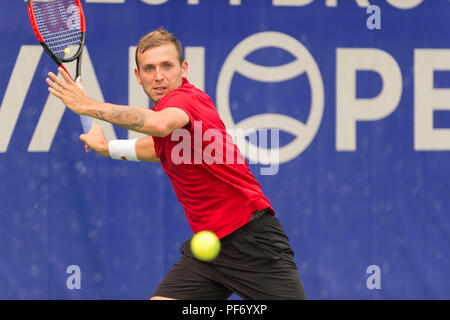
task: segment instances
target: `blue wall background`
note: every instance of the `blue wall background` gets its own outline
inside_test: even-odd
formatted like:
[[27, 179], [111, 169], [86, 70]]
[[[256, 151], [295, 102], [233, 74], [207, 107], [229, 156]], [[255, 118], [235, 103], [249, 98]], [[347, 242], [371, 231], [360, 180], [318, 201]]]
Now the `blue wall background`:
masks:
[[[324, 92], [323, 114], [316, 134], [304, 150], [290, 160], [281, 163], [275, 175], [261, 175], [261, 164], [252, 164], [251, 168], [289, 235], [307, 295], [312, 299], [450, 299], [448, 275], [450, 268], [450, 149], [443, 139], [441, 150], [416, 150], [414, 132], [415, 106], [415, 49], [449, 50], [450, 4], [447, 0], [426, 0], [412, 8], [404, 9], [384, 1], [369, 1], [381, 8], [381, 30], [369, 30], [365, 24], [370, 15], [355, 1], [308, 1], [291, 1], [291, 5], [279, 6], [282, 1], [256, 0], [229, 1], [225, 0], [205, 1], [169, 0], [157, 5], [149, 1], [127, 0], [123, 1], [83, 1], [87, 24], [87, 47], [90, 59], [84, 64], [94, 68], [83, 73], [85, 85], [95, 75], [104, 100], [122, 105], [130, 102], [129, 89], [136, 86], [129, 78], [129, 51], [147, 31], [163, 26], [178, 36], [185, 47], [205, 48], [202, 63], [191, 62], [192, 73], [203, 82], [204, 89], [215, 102], [219, 75], [230, 52], [244, 39], [261, 32], [274, 31], [288, 35], [305, 47], [319, 68]], [[57, 124], [54, 137], [42, 138], [50, 146], [44, 151], [30, 150], [30, 144], [48, 97], [44, 76], [55, 69], [54, 63], [44, 54], [39, 58], [32, 52], [41, 50], [29, 25], [25, 2], [0, 0], [0, 116], [0, 141], [6, 147], [0, 153], [0, 299], [147, 299], [180, 256], [178, 249], [192, 233], [167, 178], [159, 164], [122, 162], [85, 153], [78, 139], [81, 129], [78, 117], [67, 110], [59, 120], [48, 120]], [[343, 151], [337, 149], [337, 48], [375, 48], [388, 53], [397, 63], [402, 75], [401, 97], [394, 111], [380, 120], [358, 121], [356, 150]], [[306, 123], [312, 100], [309, 78], [304, 74], [286, 81], [259, 81], [235, 72], [229, 94], [232, 115], [236, 122], [257, 114], [279, 113]], [[283, 65], [296, 59], [295, 54], [272, 45], [255, 51], [245, 58], [254, 64], [271, 67]], [[377, 72], [360, 70], [357, 74], [356, 98], [376, 98], [386, 84]], [[443, 104], [443, 110], [434, 112], [434, 128], [450, 129], [449, 104]], [[81, 289], [69, 289], [66, 285], [69, 265], [78, 265], [81, 271]], [[450, 74], [448, 69], [434, 72], [434, 88], [450, 89]], [[380, 268], [381, 289], [368, 289], [367, 279], [373, 275], [365, 270], [373, 264]], [[280, 136], [282, 146], [301, 138], [282, 129]], [[121, 128], [114, 128], [115, 137], [125, 139], [129, 134]], [[26, 62], [23, 68], [15, 69], [21, 51]], [[31, 72], [29, 83], [24, 78]], [[6, 110], [16, 110], [17, 116]]]

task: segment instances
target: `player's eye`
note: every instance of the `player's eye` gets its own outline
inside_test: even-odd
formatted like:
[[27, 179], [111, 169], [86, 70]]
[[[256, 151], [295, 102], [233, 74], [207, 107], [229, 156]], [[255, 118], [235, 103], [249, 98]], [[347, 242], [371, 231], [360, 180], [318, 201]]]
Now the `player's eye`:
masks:
[[173, 66], [171, 64], [167, 63], [163, 66], [167, 69], [169, 69]]
[[153, 70], [155, 68], [152, 66], [145, 66], [144, 69], [144, 71], [148, 72]]

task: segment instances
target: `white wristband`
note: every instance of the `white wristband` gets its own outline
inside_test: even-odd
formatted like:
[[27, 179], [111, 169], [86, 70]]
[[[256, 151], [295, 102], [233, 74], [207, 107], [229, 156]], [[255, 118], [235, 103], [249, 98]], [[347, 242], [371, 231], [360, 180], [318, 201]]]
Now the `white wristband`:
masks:
[[111, 158], [120, 160], [139, 161], [136, 154], [136, 150], [135, 146], [137, 139], [132, 139], [130, 140], [110, 140], [108, 144], [109, 152]]

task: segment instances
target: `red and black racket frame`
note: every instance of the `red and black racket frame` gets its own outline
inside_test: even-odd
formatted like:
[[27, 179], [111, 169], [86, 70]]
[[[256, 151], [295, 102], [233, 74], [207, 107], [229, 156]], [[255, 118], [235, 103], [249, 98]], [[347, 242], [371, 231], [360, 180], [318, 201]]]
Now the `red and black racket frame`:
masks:
[[27, 0], [27, 6], [31, 24], [34, 32], [39, 42], [47, 53], [55, 62], [55, 63], [69, 74], [70, 74], [63, 64], [64, 63], [72, 62], [77, 58], [76, 70], [76, 74], [80, 76], [81, 60], [81, 55], [84, 47], [86, 27], [84, 15], [80, 0], [75, 0], [75, 3], [79, 11], [80, 16], [81, 32], [81, 39], [79, 48], [75, 55], [69, 59], [60, 58], [55, 55], [48, 47], [45, 43], [43, 38], [39, 31], [33, 10], [33, 0]]

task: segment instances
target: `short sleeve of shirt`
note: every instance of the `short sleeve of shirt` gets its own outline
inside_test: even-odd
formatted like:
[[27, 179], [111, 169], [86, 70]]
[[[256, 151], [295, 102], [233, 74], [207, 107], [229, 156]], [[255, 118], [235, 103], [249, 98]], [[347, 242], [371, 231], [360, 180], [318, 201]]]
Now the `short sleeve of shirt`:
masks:
[[182, 110], [186, 113], [190, 121], [186, 128], [190, 130], [191, 123], [199, 119], [195, 113], [194, 102], [190, 96], [181, 92], [175, 92], [165, 100], [161, 106], [158, 106], [157, 110], [159, 111], [163, 110], [167, 108], [177, 108]]
[[[156, 108], [152, 108], [156, 111], [161, 111], [167, 108], [177, 108], [184, 111], [187, 115], [189, 119], [189, 123], [183, 128], [189, 130], [192, 134], [192, 124], [196, 121], [202, 121], [202, 117], [204, 117], [206, 113], [210, 113], [204, 109], [206, 108], [199, 108], [202, 104], [203, 100], [210, 98], [205, 94], [198, 90], [185, 79], [184, 78], [181, 87], [170, 92], [160, 100]], [[164, 138], [154, 137], [155, 145], [155, 150], [156, 156], [160, 158], [164, 152], [164, 148], [170, 145], [170, 135]]]

